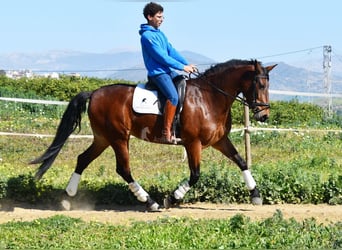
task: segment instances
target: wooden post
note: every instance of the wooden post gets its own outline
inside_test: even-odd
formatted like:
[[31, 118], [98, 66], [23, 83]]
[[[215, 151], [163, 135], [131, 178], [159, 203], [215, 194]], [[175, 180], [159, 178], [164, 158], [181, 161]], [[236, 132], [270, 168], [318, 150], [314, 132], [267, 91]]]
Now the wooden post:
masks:
[[244, 107], [244, 117], [245, 125], [244, 123], [245, 129], [244, 133], [245, 139], [245, 156], [248, 168], [249, 167], [250, 167], [252, 163], [251, 154], [250, 136], [249, 125], [250, 127], [249, 112], [249, 108], [246, 104]]

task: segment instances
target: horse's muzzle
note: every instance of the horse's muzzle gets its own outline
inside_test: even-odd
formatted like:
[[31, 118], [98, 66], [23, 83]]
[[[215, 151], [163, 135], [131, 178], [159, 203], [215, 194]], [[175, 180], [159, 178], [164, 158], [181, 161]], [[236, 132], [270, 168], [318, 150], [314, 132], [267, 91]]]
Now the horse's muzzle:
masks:
[[267, 115], [263, 115], [255, 114], [254, 117], [257, 121], [264, 122], [270, 117]]
[[265, 122], [269, 117], [269, 109], [265, 109], [259, 110], [255, 109], [254, 112], [254, 119], [261, 122]]
[[268, 103], [258, 103], [254, 102], [251, 106], [253, 110], [254, 115], [254, 119], [261, 122], [264, 122], [269, 118], [270, 106]]

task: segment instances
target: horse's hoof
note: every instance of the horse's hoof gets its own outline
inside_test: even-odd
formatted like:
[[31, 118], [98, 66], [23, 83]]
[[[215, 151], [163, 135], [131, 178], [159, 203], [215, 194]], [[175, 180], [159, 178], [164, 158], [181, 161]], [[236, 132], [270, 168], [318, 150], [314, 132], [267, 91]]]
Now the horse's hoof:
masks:
[[68, 211], [72, 210], [72, 204], [71, 200], [72, 198], [66, 193], [68, 192], [63, 192], [63, 193], [60, 198], [60, 203], [59, 203], [61, 211], [62, 210]]
[[254, 189], [250, 191], [250, 195], [252, 204], [255, 205], [262, 205], [263, 203], [261, 196], [257, 188], [254, 188]]
[[159, 209], [160, 207], [158, 203], [153, 200], [148, 196], [147, 199], [146, 203], [147, 211], [152, 212], [156, 212], [160, 211]]
[[167, 209], [171, 208], [172, 207], [176, 207], [174, 206], [179, 205], [180, 201], [176, 199], [171, 195], [169, 195], [165, 198], [164, 199], [164, 208]]
[[253, 197], [251, 200], [252, 204], [255, 205], [262, 205], [263, 203], [262, 199], [259, 197]]
[[60, 204], [61, 204], [62, 209], [66, 211], [70, 211], [71, 209], [71, 204], [69, 200], [63, 199]]
[[163, 204], [164, 202], [164, 208], [167, 209], [171, 208], [172, 205], [170, 196], [165, 197], [167, 198], [164, 198]]
[[159, 212], [160, 211], [159, 207], [160, 208], [159, 204], [156, 202], [155, 202], [147, 208], [147, 211], [150, 212]]

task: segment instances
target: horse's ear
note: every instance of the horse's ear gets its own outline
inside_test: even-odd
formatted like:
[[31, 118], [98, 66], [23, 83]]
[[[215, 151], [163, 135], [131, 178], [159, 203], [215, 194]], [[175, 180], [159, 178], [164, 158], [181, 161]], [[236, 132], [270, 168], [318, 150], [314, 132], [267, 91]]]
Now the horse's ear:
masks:
[[275, 64], [270, 66], [265, 67], [265, 69], [268, 71], [266, 72], [270, 72], [273, 68], [277, 66], [279, 64]]
[[253, 63], [256, 71], [261, 72], [262, 72], [262, 66], [260, 62], [255, 59], [254, 61], [253, 59]]

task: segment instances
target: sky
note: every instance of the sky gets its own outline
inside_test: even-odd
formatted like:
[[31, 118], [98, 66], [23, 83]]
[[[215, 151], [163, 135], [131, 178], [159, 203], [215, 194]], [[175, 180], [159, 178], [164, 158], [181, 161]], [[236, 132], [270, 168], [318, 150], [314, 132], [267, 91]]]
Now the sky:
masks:
[[[282, 60], [286, 57], [290, 57], [295, 60], [310, 55], [322, 55], [322, 47], [330, 44], [334, 53], [338, 56], [342, 55], [342, 0], [336, 0], [196, 0], [184, 1], [180, 0], [158, 1], [164, 8], [165, 21], [160, 28], [167, 36], [172, 45], [179, 51], [187, 50], [201, 54], [219, 62], [235, 58], [239, 59]], [[0, 54], [19, 53], [38, 53], [56, 50], [66, 50], [99, 53], [122, 51], [140, 51], [140, 44], [138, 31], [140, 24], [147, 22], [142, 15], [143, 8], [148, 1], [98, 0], [2, 0], [0, 11]]]

